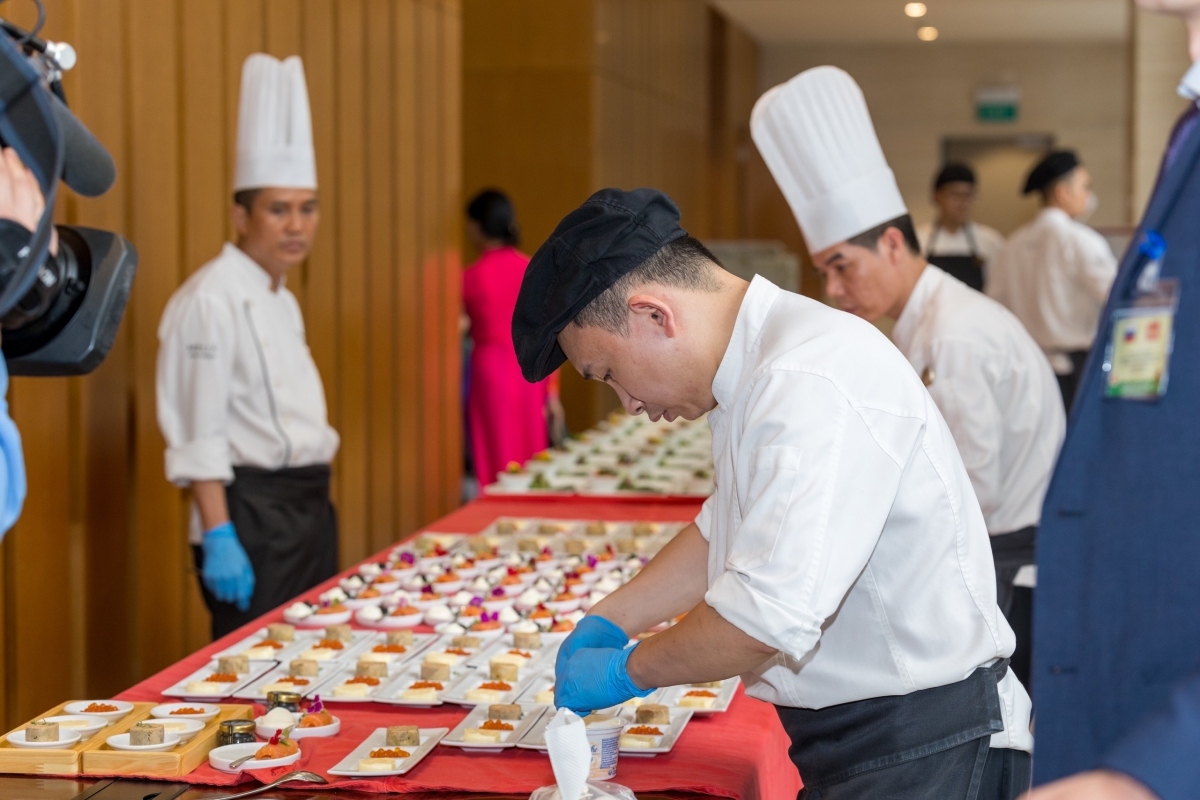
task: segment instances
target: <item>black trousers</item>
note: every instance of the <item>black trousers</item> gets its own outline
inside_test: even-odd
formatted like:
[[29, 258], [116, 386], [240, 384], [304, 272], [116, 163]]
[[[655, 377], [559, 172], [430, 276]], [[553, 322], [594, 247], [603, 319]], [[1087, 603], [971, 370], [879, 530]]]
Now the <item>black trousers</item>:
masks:
[[1063, 399], [1065, 409], [1069, 415], [1072, 407], [1075, 394], [1085, 366], [1089, 351], [1084, 350], [1080, 351], [1073, 351], [1066, 353], [1072, 364], [1073, 370], [1069, 375], [1056, 375]]
[[1012, 532], [988, 537], [992, 550], [997, 580], [997, 603], [1016, 635], [1016, 648], [1010, 660], [1010, 669], [1032, 695], [1031, 680], [1032, 676], [1031, 659], [1033, 590], [1027, 587], [1017, 587], [1012, 584], [1021, 567], [1035, 563], [1036, 525]]
[[[212, 617], [212, 635], [215, 640], [281, 605], [336, 574], [338, 570], [338, 530], [336, 513], [329, 495], [330, 469], [326, 464], [271, 471], [245, 467], [234, 467], [234, 481], [225, 489], [229, 512], [239, 540], [246, 551], [255, 574], [255, 587], [249, 610], [241, 613], [234, 604], [220, 602], [201, 584], [202, 594]], [[193, 550], [197, 571], [203, 570], [203, 551], [198, 545]]]

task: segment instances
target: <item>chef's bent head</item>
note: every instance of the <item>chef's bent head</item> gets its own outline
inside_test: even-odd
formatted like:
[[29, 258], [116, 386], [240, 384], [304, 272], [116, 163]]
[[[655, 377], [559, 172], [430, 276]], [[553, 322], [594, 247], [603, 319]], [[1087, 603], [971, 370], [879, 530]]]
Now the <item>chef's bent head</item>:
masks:
[[628, 191], [602, 189], [562, 220], [547, 242], [534, 254], [524, 277], [513, 320], [513, 340], [526, 380], [541, 381], [567, 359], [587, 379], [601, 380], [614, 389], [629, 414], [645, 413], [652, 419], [695, 418], [715, 407], [711, 386], [728, 341], [728, 332], [711, 322], [741, 301], [735, 295], [739, 280], [722, 269], [711, 253], [679, 226], [679, 208], [664, 194], [651, 188]]
[[238, 247], [277, 278], [303, 262], [309, 255], [319, 220], [315, 163], [308, 98], [301, 58], [294, 56], [282, 61], [261, 53], [248, 56], [243, 67], [237, 137], [237, 161], [235, 173], [232, 213]]
[[861, 90], [849, 75], [836, 67], [823, 66], [808, 70], [765, 93], [756, 104], [751, 119], [752, 137], [797, 218], [816, 269], [823, 275], [827, 294], [840, 308], [872, 321], [884, 316], [898, 316], [910, 292], [913, 270], [924, 264], [913, 224], [875, 133]]

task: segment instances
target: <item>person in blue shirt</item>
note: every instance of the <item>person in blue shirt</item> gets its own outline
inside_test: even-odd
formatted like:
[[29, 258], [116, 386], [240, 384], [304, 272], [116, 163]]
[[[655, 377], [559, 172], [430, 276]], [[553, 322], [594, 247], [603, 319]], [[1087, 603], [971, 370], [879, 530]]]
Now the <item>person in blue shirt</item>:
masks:
[[[1178, 90], [1192, 102], [1173, 130], [1156, 187], [1130, 251], [1124, 258], [1100, 322], [1096, 346], [1084, 370], [1060, 458], [1045, 501], [1037, 551], [1039, 586], [1034, 614], [1034, 678], [1037, 744], [1034, 762], [1034, 789], [1025, 800], [1177, 800], [1200, 797], [1200, 508], [1200, 192], [1200, 25], [1200, 0], [1136, 0], [1143, 9], [1179, 15], [1186, 21], [1192, 65]], [[1147, 349], [1126, 350], [1140, 335], [1146, 341], [1173, 328], [1173, 345], [1146, 361]], [[1170, 285], [1176, 305], [1161, 302], [1136, 324], [1127, 311]], [[1124, 377], [1141, 375], [1142, 389]]]

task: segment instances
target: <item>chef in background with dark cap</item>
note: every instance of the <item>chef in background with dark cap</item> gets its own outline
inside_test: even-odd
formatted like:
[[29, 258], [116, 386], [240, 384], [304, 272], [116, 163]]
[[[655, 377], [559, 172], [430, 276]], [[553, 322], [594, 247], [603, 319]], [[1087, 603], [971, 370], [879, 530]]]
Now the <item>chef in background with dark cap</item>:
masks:
[[[656, 420], [710, 416], [717, 488], [698, 514], [632, 581], [594, 606], [560, 647], [556, 662], [555, 705], [581, 712], [606, 708], [662, 687], [742, 677], [748, 694], [774, 704], [793, 743], [789, 751], [810, 795], [829, 800], [870, 797], [982, 800], [1015, 798], [1030, 781], [1029, 697], [1007, 667], [1015, 637], [999, 609], [986, 526], [950, 431], [908, 361], [873, 325], [755, 277], [750, 284], [724, 270], [707, 250], [680, 227], [678, 208], [661, 191], [605, 189], [565, 217], [528, 265], [513, 319], [514, 343], [526, 381], [539, 381], [568, 359], [584, 376], [610, 385], [628, 412]], [[857, 226], [856, 208], [830, 204], [830, 226]], [[628, 648], [629, 638], [681, 614], [679, 623]]]
[[1094, 212], [1097, 203], [1088, 171], [1072, 150], [1051, 152], [1029, 172], [1023, 193], [1039, 193], [1044, 206], [1036, 218], [1013, 233], [988, 271], [987, 293], [1014, 313], [1045, 352], [1058, 379], [1066, 410], [1070, 411], [1078, 379], [1092, 345], [1099, 319], [1117, 270], [1117, 261], [1105, 238], [1082, 222]]
[[922, 252], [927, 260], [974, 289], [982, 292], [986, 281], [987, 264], [997, 255], [1004, 245], [1004, 237], [993, 228], [977, 223], [971, 218], [977, 187], [976, 175], [969, 165], [958, 163], [948, 163], [941, 168], [935, 178], [933, 188], [933, 198], [938, 213], [933, 220], [918, 227], [916, 231]]

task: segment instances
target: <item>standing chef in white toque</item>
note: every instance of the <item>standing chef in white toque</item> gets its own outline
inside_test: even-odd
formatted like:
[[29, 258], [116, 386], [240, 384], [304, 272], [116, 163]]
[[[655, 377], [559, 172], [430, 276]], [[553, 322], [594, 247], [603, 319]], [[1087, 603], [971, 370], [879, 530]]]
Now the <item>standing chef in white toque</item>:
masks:
[[1070, 411], [1076, 387], [1098, 328], [1100, 315], [1117, 272], [1117, 260], [1104, 237], [1081, 221], [1093, 213], [1096, 201], [1088, 171], [1072, 150], [1052, 152], [1031, 169], [1022, 193], [1039, 192], [1044, 206], [1035, 219], [1015, 231], [989, 267], [987, 294], [1011, 309], [1046, 353], [1058, 378], [1065, 408]]
[[756, 106], [751, 121], [752, 137], [796, 215], [817, 271], [824, 277], [827, 295], [841, 308], [872, 322], [887, 317], [895, 321], [891, 336], [928, 389], [954, 437], [985, 520], [996, 565], [999, 604], [1017, 632], [1019, 647], [1012, 666], [1024, 683], [1028, 678], [1031, 602], [1022, 602], [1013, 617], [1013, 583], [1024, 566], [1023, 586], [1032, 586], [1036, 525], [1065, 429], [1065, 416], [1054, 375], [1042, 351], [1010, 311], [925, 260], [916, 242], [912, 222], [874, 131], [862, 93], [849, 75], [831, 66], [807, 71], [767, 93]]
[[205, 601], [212, 614], [213, 636], [220, 637], [337, 572], [337, 519], [329, 494], [330, 465], [340, 441], [328, 421], [322, 382], [306, 342], [304, 325], [297, 299], [286, 287], [286, 274], [306, 260], [318, 223], [315, 159], [304, 70], [298, 56], [281, 61], [264, 54], [252, 54], [243, 65], [232, 214], [237, 243], [226, 243], [218, 256], [198, 269], [171, 297], [160, 324], [156, 387], [159, 424], [167, 443], [165, 458], [167, 479], [192, 490], [193, 504], [190, 534]]
[[[1030, 700], [1006, 664], [1016, 641], [996, 602], [996, 582], [985, 523], [950, 431], [908, 361], [877, 329], [862, 320], [781, 289], [758, 276], [749, 284], [732, 275], [680, 227], [678, 208], [660, 191], [605, 189], [567, 216], [529, 262], [513, 319], [514, 342], [526, 380], [537, 381], [568, 359], [582, 374], [611, 385], [630, 414], [647, 413], [652, 420], [710, 416], [717, 487], [698, 515], [633, 580], [596, 604], [559, 648], [554, 702], [576, 711], [606, 708], [657, 688], [743, 676], [748, 694], [774, 704], [792, 743], [789, 753], [806, 785], [801, 798], [844, 800], [850, 798], [1012, 800], [1029, 784]], [[876, 168], [864, 171], [853, 156], [856, 139], [830, 134], [831, 149], [851, 148], [804, 178], [824, 235], [844, 240], [893, 207]], [[813, 112], [843, 119], [863, 106], [852, 81], [832, 69], [808, 76], [825, 105]], [[679, 623], [628, 648], [629, 638], [681, 614]]]

